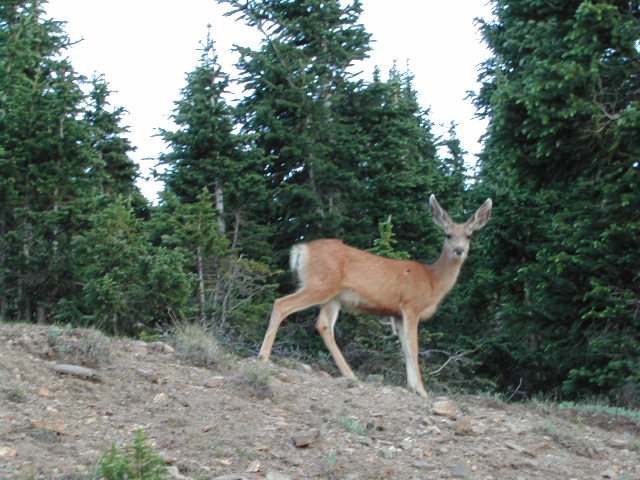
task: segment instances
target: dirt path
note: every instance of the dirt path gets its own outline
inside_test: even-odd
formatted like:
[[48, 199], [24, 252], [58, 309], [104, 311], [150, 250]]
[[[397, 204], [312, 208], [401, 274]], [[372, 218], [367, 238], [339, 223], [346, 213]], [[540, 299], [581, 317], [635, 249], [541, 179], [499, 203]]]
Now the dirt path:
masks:
[[[466, 396], [443, 399], [417, 397], [402, 388], [351, 382], [302, 368], [266, 367], [249, 359], [232, 360], [222, 372], [193, 367], [178, 360], [172, 350], [162, 344], [110, 340], [85, 330], [61, 330], [31, 325], [0, 325], [0, 479], [89, 479], [102, 453], [114, 443], [130, 445], [138, 427], [144, 429], [155, 449], [171, 467], [174, 478], [274, 480], [323, 479], [427, 479], [464, 478], [494, 480], [605, 479], [640, 480], [640, 426], [627, 418], [573, 411], [558, 411], [537, 406], [507, 404], [489, 397]], [[85, 364], [93, 369], [94, 378], [54, 371], [59, 363]], [[261, 390], [255, 385], [268, 374], [271, 387]]]

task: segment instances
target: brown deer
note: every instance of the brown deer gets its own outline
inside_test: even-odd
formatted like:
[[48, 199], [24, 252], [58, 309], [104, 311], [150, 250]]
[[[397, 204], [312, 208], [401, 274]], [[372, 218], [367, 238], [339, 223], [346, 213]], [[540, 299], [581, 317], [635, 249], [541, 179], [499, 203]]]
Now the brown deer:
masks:
[[426, 396], [418, 362], [418, 323], [433, 316], [442, 300], [455, 284], [462, 265], [468, 255], [471, 234], [486, 224], [491, 214], [492, 202], [489, 198], [468, 221], [462, 224], [455, 223], [437, 201], [435, 196], [431, 195], [429, 201], [434, 222], [445, 231], [445, 240], [440, 257], [434, 264], [424, 265], [414, 261], [389, 259], [351, 247], [336, 239], [323, 239], [295, 245], [290, 252], [290, 267], [298, 276], [301, 287], [298, 291], [275, 301], [266, 333], [258, 356], [265, 361], [269, 359], [278, 328], [289, 314], [317, 305], [321, 307], [316, 327], [342, 374], [347, 377], [356, 378], [337, 345], [334, 336], [334, 326], [342, 305], [356, 312], [392, 317], [400, 339], [406, 365], [408, 388], [421, 395]]

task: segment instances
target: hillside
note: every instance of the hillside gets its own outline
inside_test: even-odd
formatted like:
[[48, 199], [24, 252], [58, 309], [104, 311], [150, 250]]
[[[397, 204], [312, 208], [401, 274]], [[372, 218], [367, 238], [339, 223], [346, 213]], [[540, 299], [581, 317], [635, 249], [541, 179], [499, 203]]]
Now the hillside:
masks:
[[[171, 469], [173, 478], [274, 480], [321, 479], [437, 479], [446, 478], [497, 479], [640, 479], [640, 424], [625, 417], [539, 406], [508, 404], [489, 397], [420, 398], [401, 388], [369, 383], [355, 383], [298, 365], [264, 367], [251, 359], [230, 360], [217, 370], [195, 367], [178, 358], [172, 348], [165, 344], [109, 339], [89, 330], [64, 330], [46, 326], [22, 325], [0, 325], [0, 479], [90, 479], [101, 454], [114, 443], [130, 445], [137, 429], [142, 428]], [[94, 373], [89, 377], [55, 371], [58, 364], [86, 364]]]

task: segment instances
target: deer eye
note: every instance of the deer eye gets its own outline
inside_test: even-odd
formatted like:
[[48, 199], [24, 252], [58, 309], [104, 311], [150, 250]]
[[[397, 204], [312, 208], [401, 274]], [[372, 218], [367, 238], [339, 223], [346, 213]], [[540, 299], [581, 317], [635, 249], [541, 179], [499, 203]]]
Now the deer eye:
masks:
[[452, 238], [452, 234], [448, 233], [445, 235], [447, 239], [451, 239]]

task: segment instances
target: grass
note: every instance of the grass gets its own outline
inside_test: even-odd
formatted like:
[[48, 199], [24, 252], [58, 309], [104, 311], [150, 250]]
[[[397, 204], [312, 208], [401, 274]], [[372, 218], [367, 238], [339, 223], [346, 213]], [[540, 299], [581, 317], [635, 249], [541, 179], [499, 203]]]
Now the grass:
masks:
[[246, 391], [251, 395], [259, 399], [273, 398], [274, 393], [271, 386], [271, 374], [269, 371], [267, 366], [262, 364], [255, 364], [249, 366], [240, 372], [235, 378], [235, 383], [242, 389]]
[[338, 424], [346, 431], [354, 433], [358, 435], [363, 436], [367, 434], [366, 430], [355, 420], [345, 416], [338, 417]]
[[227, 364], [228, 359], [228, 355], [218, 340], [209, 331], [206, 327], [196, 323], [188, 323], [184, 322], [175, 324], [172, 336], [173, 342], [178, 358], [193, 366], [202, 367], [213, 369], [218, 369]]
[[556, 407], [563, 409], [572, 409], [604, 413], [615, 416], [624, 416], [640, 422], [640, 409], [633, 409], [593, 404], [589, 404], [569, 402], [565, 402], [558, 403]]
[[26, 399], [24, 390], [21, 386], [16, 384], [6, 390], [6, 398], [10, 401], [16, 403], [24, 402]]
[[53, 325], [49, 327], [46, 339], [50, 349], [54, 352], [61, 361], [68, 363], [90, 367], [98, 367], [109, 363], [111, 355], [111, 340], [98, 330], [86, 328], [77, 328], [59, 327]]

